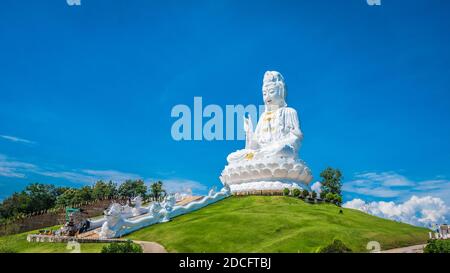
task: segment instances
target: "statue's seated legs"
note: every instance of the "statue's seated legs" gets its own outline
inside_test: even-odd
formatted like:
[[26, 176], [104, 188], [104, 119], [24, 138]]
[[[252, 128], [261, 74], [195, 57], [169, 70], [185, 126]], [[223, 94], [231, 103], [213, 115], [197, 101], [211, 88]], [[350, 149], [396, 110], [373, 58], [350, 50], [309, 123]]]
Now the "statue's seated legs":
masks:
[[245, 149], [240, 149], [242, 150], [238, 150], [232, 153], [227, 156], [227, 161], [230, 165], [232, 163], [238, 162], [245, 159], [252, 159], [256, 151], [255, 150]]
[[228, 155], [227, 160], [229, 164], [238, 162], [244, 160], [250, 160], [255, 159], [255, 160], [267, 158], [296, 158], [295, 148], [290, 145], [285, 144], [273, 143], [262, 148], [258, 150], [244, 149], [238, 150]]
[[286, 144], [274, 143], [264, 147], [259, 151], [258, 156], [255, 156], [256, 159], [265, 158], [296, 158], [296, 152], [294, 148], [290, 145]]

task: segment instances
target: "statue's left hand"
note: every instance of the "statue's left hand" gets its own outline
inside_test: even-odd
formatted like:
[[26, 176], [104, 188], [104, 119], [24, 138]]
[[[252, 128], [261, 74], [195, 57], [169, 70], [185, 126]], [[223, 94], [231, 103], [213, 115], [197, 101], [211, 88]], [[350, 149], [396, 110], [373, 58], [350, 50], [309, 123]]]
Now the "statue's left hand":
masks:
[[248, 149], [254, 146], [253, 141], [253, 125], [251, 119], [244, 116], [244, 129], [246, 136], [246, 143], [245, 148]]
[[244, 116], [244, 131], [245, 131], [247, 135], [248, 133], [249, 132], [253, 132], [253, 128], [251, 119]]
[[248, 131], [254, 129], [252, 128], [251, 128], [250, 124], [252, 121], [248, 118], [244, 117], [244, 130], [246, 134]]

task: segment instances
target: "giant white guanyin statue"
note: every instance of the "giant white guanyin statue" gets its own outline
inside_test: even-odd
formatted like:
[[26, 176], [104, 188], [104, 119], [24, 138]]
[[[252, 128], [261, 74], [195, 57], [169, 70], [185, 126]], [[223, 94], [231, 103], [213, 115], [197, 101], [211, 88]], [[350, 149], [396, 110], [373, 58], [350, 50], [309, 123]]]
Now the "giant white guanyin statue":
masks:
[[264, 75], [262, 91], [265, 109], [261, 115], [254, 131], [251, 119], [244, 117], [244, 129], [246, 133], [246, 141], [245, 148], [229, 154], [227, 158], [228, 164], [221, 173], [220, 180], [230, 187], [232, 193], [255, 193], [281, 191], [285, 188], [307, 188], [312, 178], [311, 171], [302, 160], [297, 157], [303, 135], [300, 126], [296, 110], [287, 106], [286, 102], [287, 88], [283, 77], [278, 71], [267, 71]]

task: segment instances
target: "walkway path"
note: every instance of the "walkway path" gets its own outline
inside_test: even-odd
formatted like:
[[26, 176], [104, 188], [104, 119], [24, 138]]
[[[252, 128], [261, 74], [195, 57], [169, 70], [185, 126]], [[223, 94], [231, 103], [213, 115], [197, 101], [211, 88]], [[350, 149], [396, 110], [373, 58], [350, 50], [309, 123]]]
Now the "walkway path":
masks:
[[151, 242], [143, 241], [133, 240], [133, 242], [138, 244], [141, 245], [142, 249], [143, 249], [143, 253], [167, 253], [167, 250], [161, 245], [155, 242]]
[[427, 245], [425, 244], [420, 244], [422, 245], [417, 245], [400, 248], [393, 249], [381, 251], [381, 253], [423, 253], [423, 248]]
[[176, 205], [181, 206], [187, 205], [189, 203], [195, 201], [197, 201], [203, 198], [205, 196], [191, 196], [187, 197], [179, 202], [176, 203]]

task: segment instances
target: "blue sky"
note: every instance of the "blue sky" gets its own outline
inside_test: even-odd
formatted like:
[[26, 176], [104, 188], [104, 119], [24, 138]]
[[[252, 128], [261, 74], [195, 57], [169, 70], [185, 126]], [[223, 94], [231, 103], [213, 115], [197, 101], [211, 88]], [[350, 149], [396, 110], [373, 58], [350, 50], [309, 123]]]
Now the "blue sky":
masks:
[[448, 1], [383, 1], [381, 6], [368, 6], [365, 0], [337, 1], [199, 1], [140, 1], [82, 0], [82, 6], [68, 6], [64, 0], [16, 1], [2, 1], [0, 20], [0, 199], [32, 182], [79, 186], [91, 183], [98, 178], [120, 180], [126, 178], [162, 179], [171, 187], [191, 187], [194, 191], [203, 192], [212, 185], [221, 186], [218, 177], [230, 152], [243, 147], [244, 141], [174, 141], [169, 132], [175, 119], [169, 115], [173, 106], [179, 104], [192, 105], [194, 96], [202, 96], [204, 104], [262, 104], [261, 81], [265, 70], [279, 70], [284, 76], [289, 88], [288, 105], [297, 109], [305, 137], [300, 154], [311, 168], [316, 181], [321, 170], [328, 166], [340, 168], [344, 174], [344, 199], [360, 198], [370, 201], [384, 200], [402, 202], [414, 195], [440, 197], [450, 205], [450, 45]]

